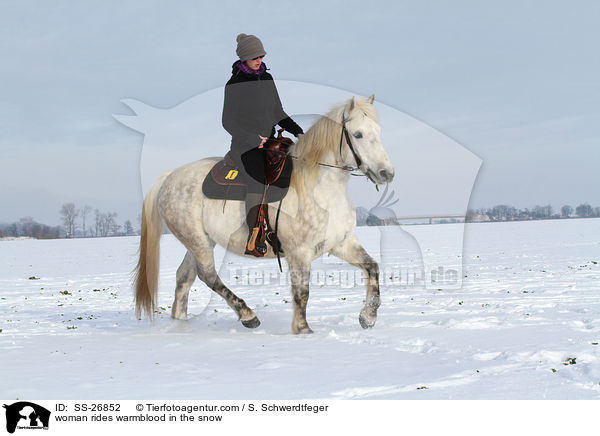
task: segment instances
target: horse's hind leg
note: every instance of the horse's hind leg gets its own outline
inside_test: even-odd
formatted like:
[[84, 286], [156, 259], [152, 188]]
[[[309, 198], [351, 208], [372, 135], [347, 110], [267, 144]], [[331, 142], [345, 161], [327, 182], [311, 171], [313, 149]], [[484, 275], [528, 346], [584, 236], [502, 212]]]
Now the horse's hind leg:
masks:
[[247, 328], [255, 328], [260, 325], [260, 321], [255, 314], [246, 304], [244, 300], [238, 297], [229, 289], [224, 285], [219, 276], [215, 272], [214, 276], [210, 275], [211, 278], [205, 281], [211, 288], [211, 289], [224, 298], [228, 305], [235, 311], [238, 316], [238, 320]]
[[238, 318], [245, 327], [250, 328], [257, 328], [261, 323], [255, 314], [246, 304], [244, 300], [236, 296], [231, 290], [226, 287], [217, 274], [214, 263], [214, 258], [211, 247], [210, 252], [200, 252], [195, 255], [197, 272], [199, 278], [209, 287], [224, 299], [227, 303], [237, 314]]
[[353, 265], [362, 269], [365, 275], [367, 291], [365, 306], [361, 311], [359, 317], [360, 324], [364, 329], [373, 327], [377, 318], [377, 311], [380, 305], [379, 274], [379, 267], [358, 241], [355, 235], [332, 249], [331, 253], [343, 260]]
[[177, 271], [176, 278], [175, 298], [172, 307], [172, 318], [183, 320], [187, 319], [188, 299], [190, 289], [196, 278], [197, 274], [197, 269], [196, 262], [192, 254], [188, 251]]

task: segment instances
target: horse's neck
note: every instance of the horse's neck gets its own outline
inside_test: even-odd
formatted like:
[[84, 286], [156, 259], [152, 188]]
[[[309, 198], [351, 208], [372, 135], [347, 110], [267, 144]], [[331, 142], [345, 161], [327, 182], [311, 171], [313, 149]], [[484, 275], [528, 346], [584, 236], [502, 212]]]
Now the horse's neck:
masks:
[[[341, 197], [347, 197], [348, 193], [349, 172], [340, 168], [336, 168], [327, 166], [319, 166], [318, 171], [317, 181], [314, 187], [320, 198], [329, 199], [335, 203], [337, 203]], [[324, 155], [320, 162], [321, 163], [340, 167], [345, 165], [335, 153], [331, 152]], [[309, 200], [315, 196], [309, 196]]]
[[338, 153], [330, 152], [324, 155], [321, 163], [337, 167], [339, 168], [335, 168], [327, 166], [320, 166], [318, 182], [319, 185], [323, 184], [338, 187], [346, 192], [349, 179], [349, 172], [341, 168], [347, 165], [341, 159]]

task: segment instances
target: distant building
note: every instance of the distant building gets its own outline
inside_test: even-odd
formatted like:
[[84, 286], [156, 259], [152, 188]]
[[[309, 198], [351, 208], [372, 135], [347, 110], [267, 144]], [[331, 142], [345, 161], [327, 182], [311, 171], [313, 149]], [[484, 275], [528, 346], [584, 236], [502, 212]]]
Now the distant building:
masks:
[[487, 222], [491, 221], [488, 215], [483, 215], [475, 213], [467, 216], [465, 220], [467, 222]]

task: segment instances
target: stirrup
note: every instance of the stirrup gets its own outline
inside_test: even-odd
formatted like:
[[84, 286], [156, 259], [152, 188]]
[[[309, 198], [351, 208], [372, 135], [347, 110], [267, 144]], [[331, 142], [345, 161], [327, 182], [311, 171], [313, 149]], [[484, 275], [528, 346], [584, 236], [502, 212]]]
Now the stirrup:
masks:
[[245, 254], [250, 254], [256, 257], [264, 257], [267, 251], [267, 247], [265, 243], [257, 239], [259, 235], [261, 229], [258, 227], [254, 227], [250, 233], [246, 247]]

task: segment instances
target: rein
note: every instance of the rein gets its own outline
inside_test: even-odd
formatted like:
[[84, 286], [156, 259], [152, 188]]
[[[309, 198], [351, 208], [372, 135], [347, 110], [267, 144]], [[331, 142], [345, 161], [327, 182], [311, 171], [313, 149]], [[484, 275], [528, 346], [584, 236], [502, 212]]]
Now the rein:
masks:
[[[322, 166], [339, 169], [350, 172], [358, 170], [358, 168], [347, 165], [343, 166], [340, 166], [318, 162], [316, 164], [320, 166]], [[296, 156], [292, 155], [289, 156], [294, 159], [299, 160], [301, 159]], [[363, 174], [350, 174], [353, 176], [366, 176]]]

